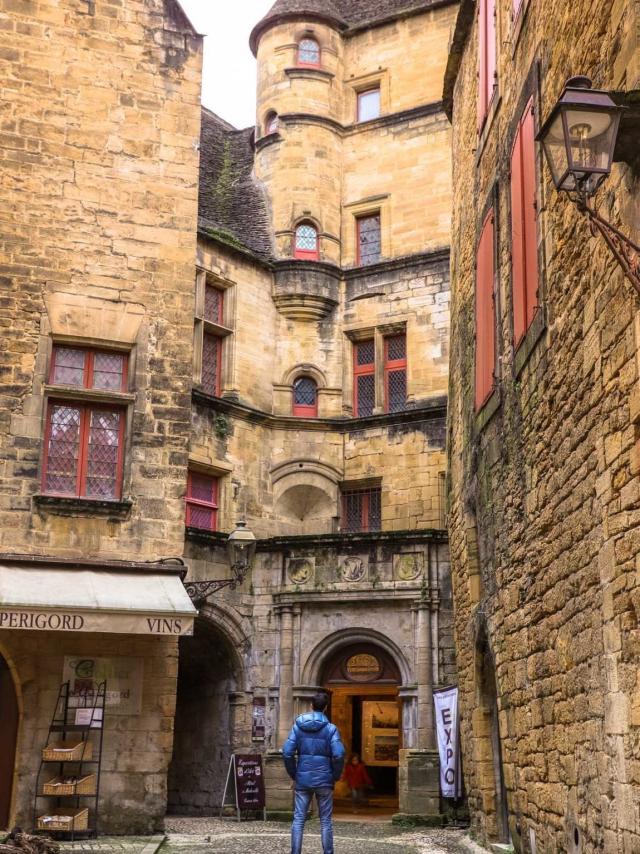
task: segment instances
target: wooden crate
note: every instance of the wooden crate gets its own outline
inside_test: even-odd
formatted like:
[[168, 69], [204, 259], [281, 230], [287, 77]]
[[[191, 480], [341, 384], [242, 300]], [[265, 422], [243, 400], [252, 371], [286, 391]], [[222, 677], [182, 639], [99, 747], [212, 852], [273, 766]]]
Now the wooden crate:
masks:
[[96, 774], [90, 774], [76, 780], [76, 783], [63, 783], [64, 777], [56, 776], [43, 784], [43, 794], [53, 796], [84, 795], [93, 795], [96, 791]]
[[[78, 831], [87, 830], [89, 813], [88, 808], [73, 809], [63, 808], [57, 808], [49, 815], [43, 815], [37, 818], [37, 827], [40, 830], [55, 831]], [[57, 820], [46, 820], [48, 819], [59, 819]]]
[[42, 758], [46, 761], [79, 761], [84, 760], [88, 761], [92, 759], [93, 745], [91, 741], [68, 741], [63, 741], [53, 742], [45, 747], [42, 752]]

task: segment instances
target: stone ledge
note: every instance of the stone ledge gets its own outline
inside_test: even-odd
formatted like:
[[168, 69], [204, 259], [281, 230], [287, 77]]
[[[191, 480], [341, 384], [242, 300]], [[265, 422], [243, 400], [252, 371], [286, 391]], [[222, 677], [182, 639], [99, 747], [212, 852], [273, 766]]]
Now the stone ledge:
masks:
[[65, 497], [41, 494], [37, 494], [32, 497], [35, 504], [39, 509], [51, 512], [56, 515], [71, 516], [106, 516], [113, 519], [121, 520], [127, 518], [133, 505], [132, 499], [112, 500], [106, 500], [78, 497]]

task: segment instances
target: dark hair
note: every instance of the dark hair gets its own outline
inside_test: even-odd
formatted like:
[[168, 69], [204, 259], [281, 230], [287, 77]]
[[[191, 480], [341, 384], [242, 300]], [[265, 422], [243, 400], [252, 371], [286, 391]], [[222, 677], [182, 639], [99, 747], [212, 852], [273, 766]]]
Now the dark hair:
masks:
[[312, 705], [312, 709], [315, 711], [323, 712], [326, 710], [329, 700], [329, 698], [327, 694], [323, 692], [318, 692], [313, 696], [311, 701]]

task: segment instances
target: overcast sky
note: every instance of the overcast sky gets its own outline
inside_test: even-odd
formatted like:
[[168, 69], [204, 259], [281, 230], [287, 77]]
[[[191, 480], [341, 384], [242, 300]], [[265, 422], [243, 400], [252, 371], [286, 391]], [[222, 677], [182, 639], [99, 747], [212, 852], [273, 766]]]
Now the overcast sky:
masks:
[[255, 124], [255, 94], [256, 72], [255, 60], [248, 46], [249, 35], [253, 27], [273, 4], [274, 0], [199, 0], [180, 0], [182, 6], [197, 30], [205, 35], [202, 98], [203, 104], [239, 129]]

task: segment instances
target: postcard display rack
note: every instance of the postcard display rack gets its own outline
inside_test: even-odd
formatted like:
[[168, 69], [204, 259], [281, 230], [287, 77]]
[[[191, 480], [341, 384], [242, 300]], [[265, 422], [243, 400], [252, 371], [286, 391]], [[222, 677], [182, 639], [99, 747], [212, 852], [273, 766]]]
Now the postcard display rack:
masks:
[[35, 831], [68, 835], [72, 841], [77, 835], [98, 837], [98, 805], [103, 739], [104, 715], [106, 695], [106, 682], [102, 682], [92, 691], [71, 695], [69, 682], [65, 682], [60, 687], [46, 745], [43, 749], [36, 784], [34, 803], [34, 827]]

